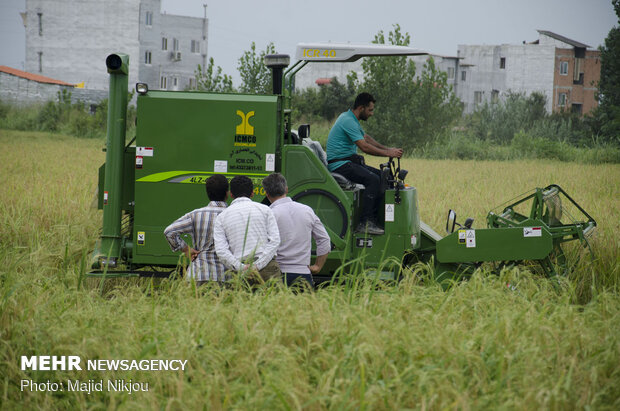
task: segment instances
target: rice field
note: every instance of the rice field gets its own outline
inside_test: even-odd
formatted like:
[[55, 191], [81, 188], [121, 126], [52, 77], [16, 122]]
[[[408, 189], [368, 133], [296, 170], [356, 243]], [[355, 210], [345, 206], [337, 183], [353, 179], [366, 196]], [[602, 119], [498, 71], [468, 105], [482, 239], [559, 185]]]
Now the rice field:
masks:
[[[475, 217], [474, 227], [485, 227], [487, 211], [526, 191], [553, 183], [559, 184], [597, 220], [598, 226], [591, 243], [594, 260], [586, 252], [573, 272], [558, 287], [524, 268], [505, 270], [496, 276], [484, 271], [446, 291], [429, 280], [428, 266], [413, 267], [415, 272], [397, 285], [360, 280], [299, 295], [276, 285], [249, 292], [243, 289], [195, 288], [181, 281], [120, 280], [102, 287], [94, 280], [85, 280], [83, 275], [102, 217], [94, 205], [97, 171], [105, 157], [103, 140], [87, 140], [53, 134], [0, 130], [0, 391], [0, 408], [5, 409], [508, 409], [619, 409], [620, 405], [620, 189], [620, 165], [589, 165], [542, 161], [483, 162], [404, 159], [402, 166], [410, 171], [406, 181], [418, 189], [421, 218], [441, 234], [448, 208], [456, 209], [460, 220]], [[86, 368], [88, 361], [124, 360], [139, 362], [145, 360], [186, 361], [184, 370], [107, 370]], [[79, 356], [83, 370], [21, 370], [21, 356]]]

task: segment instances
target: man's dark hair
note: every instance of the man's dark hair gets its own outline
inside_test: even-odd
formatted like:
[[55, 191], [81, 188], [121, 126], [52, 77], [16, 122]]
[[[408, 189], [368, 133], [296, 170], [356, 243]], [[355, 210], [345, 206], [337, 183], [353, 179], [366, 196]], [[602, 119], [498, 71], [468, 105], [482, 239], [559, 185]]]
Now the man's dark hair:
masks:
[[210, 201], [226, 201], [226, 194], [229, 188], [228, 181], [225, 176], [217, 174], [212, 176], [207, 179], [205, 184], [207, 195]]
[[286, 194], [287, 183], [285, 178], [282, 174], [278, 173], [272, 173], [266, 177], [262, 180], [262, 184], [268, 196], [273, 197], [280, 197]]
[[253, 184], [251, 179], [246, 176], [235, 176], [230, 182], [230, 189], [231, 193], [234, 198], [245, 197], [250, 198], [252, 194], [253, 190]]
[[353, 110], [354, 109], [361, 106], [367, 107], [371, 102], [375, 103], [376, 101], [373, 96], [369, 93], [365, 92], [361, 92], [356, 98], [353, 106]]

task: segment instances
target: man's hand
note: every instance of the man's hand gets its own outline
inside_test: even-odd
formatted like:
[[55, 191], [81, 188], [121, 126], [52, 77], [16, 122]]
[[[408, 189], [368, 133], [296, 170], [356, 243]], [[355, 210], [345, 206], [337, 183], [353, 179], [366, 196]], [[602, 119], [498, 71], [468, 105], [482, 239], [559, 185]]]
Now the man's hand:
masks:
[[315, 264], [313, 265], [308, 266], [312, 274], [318, 274], [322, 268]]
[[316, 257], [315, 264], [308, 266], [312, 274], [318, 274], [322, 269], [327, 259], [328, 254], [324, 254]]
[[183, 250], [185, 253], [185, 254], [190, 261], [194, 261], [196, 259], [200, 252], [199, 251], [189, 247], [185, 247], [185, 249]]
[[401, 148], [389, 148], [387, 149], [388, 153], [388, 157], [401, 158], [403, 153], [403, 149]]

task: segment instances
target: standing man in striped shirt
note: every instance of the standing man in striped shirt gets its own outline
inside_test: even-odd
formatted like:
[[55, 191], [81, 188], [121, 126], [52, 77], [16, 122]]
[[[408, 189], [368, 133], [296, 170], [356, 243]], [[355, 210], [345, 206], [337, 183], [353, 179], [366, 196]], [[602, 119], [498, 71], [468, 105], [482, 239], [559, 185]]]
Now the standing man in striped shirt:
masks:
[[[221, 282], [225, 280], [225, 267], [216, 256], [213, 236], [216, 217], [227, 207], [226, 201], [229, 185], [227, 179], [222, 175], [213, 175], [206, 180], [206, 190], [210, 203], [205, 207], [196, 209], [186, 214], [175, 221], [164, 230], [164, 234], [174, 252], [182, 250], [192, 262], [188, 274], [188, 280], [194, 279], [198, 286], [210, 281], [217, 281]], [[193, 247], [189, 247], [181, 237], [182, 233], [191, 235]]]

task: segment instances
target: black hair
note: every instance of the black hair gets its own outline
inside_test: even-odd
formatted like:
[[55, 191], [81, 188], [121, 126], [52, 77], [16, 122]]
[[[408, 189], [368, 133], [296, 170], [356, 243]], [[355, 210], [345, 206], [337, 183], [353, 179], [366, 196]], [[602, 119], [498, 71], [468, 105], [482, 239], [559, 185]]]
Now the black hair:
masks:
[[235, 176], [230, 182], [230, 189], [231, 193], [234, 198], [245, 197], [251, 197], [253, 190], [253, 184], [251, 179], [246, 176]]
[[262, 182], [263, 187], [268, 195], [271, 197], [280, 197], [286, 194], [287, 183], [285, 178], [282, 174], [278, 173], [272, 173], [263, 179]]
[[370, 93], [366, 92], [361, 92], [356, 98], [353, 106], [353, 110], [354, 109], [361, 106], [367, 107], [371, 102], [375, 103], [376, 101], [372, 95]]
[[226, 201], [226, 194], [229, 188], [228, 181], [225, 176], [217, 174], [212, 176], [207, 179], [205, 184], [206, 190], [207, 195], [210, 201]]

